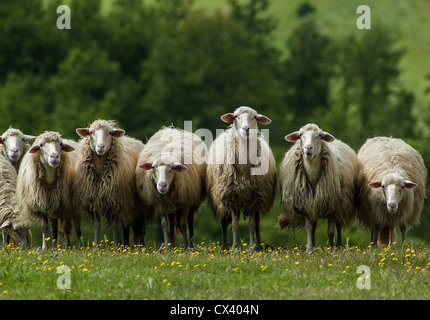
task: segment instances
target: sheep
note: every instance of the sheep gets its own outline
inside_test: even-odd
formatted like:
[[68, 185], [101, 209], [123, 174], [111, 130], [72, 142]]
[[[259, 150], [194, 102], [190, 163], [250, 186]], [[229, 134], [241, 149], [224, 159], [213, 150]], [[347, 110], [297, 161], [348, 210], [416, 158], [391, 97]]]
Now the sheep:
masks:
[[406, 229], [418, 222], [424, 203], [427, 174], [423, 159], [417, 151], [401, 139], [385, 137], [376, 137], [367, 140], [358, 153], [359, 172], [358, 179], [358, 218], [361, 225], [371, 230], [371, 242], [375, 247], [378, 242], [378, 235], [385, 239], [382, 244], [387, 245], [396, 241], [396, 227], [400, 227], [403, 242], [406, 242]]
[[10, 233], [16, 240], [23, 237], [27, 240], [30, 236], [23, 229], [22, 234], [15, 234], [16, 231], [11, 229], [12, 223], [17, 213], [15, 200], [16, 182], [18, 169], [22, 159], [23, 154], [30, 148], [30, 144], [27, 142], [34, 140], [36, 136], [26, 135], [19, 130], [11, 127], [0, 137], [0, 228], [3, 234], [3, 244], [6, 245], [9, 241], [9, 237]]
[[[176, 224], [184, 240], [184, 249], [193, 248], [194, 244], [194, 232], [193, 225], [195, 212], [205, 198], [204, 179], [205, 179], [207, 148], [203, 141], [196, 135], [190, 132], [171, 127], [163, 127], [149, 139], [140, 155], [136, 169], [136, 182], [140, 197], [147, 210], [147, 214], [150, 218], [156, 211], [161, 217], [161, 222], [165, 247], [169, 244], [174, 248], [174, 230]], [[169, 240], [168, 227], [170, 222], [170, 238]], [[187, 225], [189, 230], [189, 242], [187, 236]]]
[[79, 217], [74, 209], [71, 193], [76, 159], [76, 155], [74, 151], [78, 144], [72, 140], [62, 139], [61, 134], [57, 132], [46, 131], [38, 136], [30, 149], [23, 157], [17, 179], [16, 194], [16, 199], [19, 213], [13, 229], [26, 229], [36, 221], [41, 219], [43, 241], [42, 248], [44, 250], [48, 248], [47, 238], [48, 220], [61, 219], [65, 235], [65, 241], [66, 247], [70, 247], [70, 241], [69, 237], [71, 228], [72, 221], [75, 225], [79, 248], [82, 244], [80, 239], [81, 235], [79, 225]]
[[232, 250], [236, 249], [238, 245], [238, 232], [240, 213], [242, 209], [245, 220], [249, 214], [250, 246], [258, 250], [261, 246], [260, 225], [260, 215], [267, 215], [273, 206], [277, 181], [275, 160], [271, 150], [262, 133], [258, 130], [257, 123], [268, 124], [272, 121], [267, 117], [258, 113], [252, 108], [245, 106], [241, 106], [232, 113], [227, 113], [220, 117], [224, 122], [233, 123], [228, 129], [219, 135], [209, 148], [208, 163], [206, 173], [206, 186], [208, 202], [216, 217], [221, 219], [223, 250], [228, 250], [227, 227], [231, 221], [233, 236]]
[[305, 226], [307, 237], [307, 253], [312, 252], [315, 246], [315, 232], [318, 219], [328, 218], [328, 234], [330, 247], [334, 247], [334, 241], [335, 225], [338, 233], [337, 246], [343, 246], [341, 233], [342, 227], [351, 222], [355, 217], [356, 186], [357, 180], [357, 156], [354, 150], [330, 134], [322, 130], [315, 124], [307, 124], [299, 130], [289, 134], [285, 138], [288, 142], [296, 142], [285, 154], [280, 167], [280, 179], [282, 214], [278, 216], [278, 225], [282, 230], [286, 228], [293, 228]]
[[[98, 119], [86, 128], [77, 128], [76, 133], [82, 137], [79, 142], [74, 185], [74, 194], [78, 208], [94, 225], [94, 249], [98, 248], [101, 219], [105, 219], [112, 229], [114, 246], [118, 246], [118, 222], [122, 221], [124, 234], [124, 244], [129, 245], [128, 230], [130, 226], [139, 222], [139, 212], [140, 208], [135, 179], [135, 169], [139, 153], [145, 145], [139, 140], [126, 136], [124, 130], [117, 128], [116, 121]], [[143, 235], [137, 234], [137, 230], [141, 231], [141, 228], [136, 228], [134, 237], [141, 240]]]

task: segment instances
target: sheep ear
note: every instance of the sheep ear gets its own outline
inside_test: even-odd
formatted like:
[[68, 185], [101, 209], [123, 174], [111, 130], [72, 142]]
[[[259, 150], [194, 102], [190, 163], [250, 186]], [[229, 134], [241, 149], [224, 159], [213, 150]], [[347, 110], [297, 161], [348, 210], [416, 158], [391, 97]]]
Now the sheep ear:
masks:
[[331, 142], [335, 140], [335, 137], [332, 135], [326, 132], [322, 132], [320, 135], [322, 139], [323, 140], [327, 142]]
[[125, 131], [120, 129], [114, 129], [112, 132], [112, 136], [117, 138], [122, 137], [125, 133]]
[[263, 115], [259, 114], [256, 117], [257, 122], [261, 124], [269, 124], [273, 121], [271, 119]]
[[291, 133], [286, 136], [285, 135], [285, 140], [290, 142], [294, 142], [298, 140], [300, 138], [300, 134], [299, 131], [297, 131], [292, 133]]
[[176, 163], [173, 167], [174, 170], [180, 172], [185, 172], [189, 169], [184, 165], [179, 163], [177, 165]]
[[148, 170], [152, 169], [152, 163], [148, 162], [149, 163], [145, 163], [139, 166], [140, 168], [144, 170]]
[[3, 144], [3, 139], [0, 135], [0, 144]]
[[62, 147], [62, 151], [69, 152], [71, 152], [75, 150], [73, 147], [67, 144], [63, 144]]
[[413, 189], [417, 187], [419, 186], [417, 184], [412, 182], [408, 180], [405, 180], [405, 187], [409, 189]]
[[33, 146], [32, 146], [30, 150], [27, 152], [31, 153], [35, 153], [39, 151], [40, 149], [40, 145], [35, 145]]
[[4, 229], [12, 225], [12, 221], [8, 219], [9, 220], [7, 220], [4, 222], [3, 223], [0, 227], [0, 229]]
[[370, 183], [369, 184], [368, 183], [369, 187], [376, 188], [380, 188], [382, 186], [382, 182], [380, 181], [376, 182]]
[[36, 139], [36, 136], [29, 135], [25, 135], [24, 139], [25, 139], [26, 142], [33, 141]]
[[87, 128], [78, 128], [77, 130], [76, 128], [76, 133], [80, 136], [84, 137], [90, 135], [90, 130]]
[[234, 119], [235, 118], [234, 113], [227, 113], [221, 116], [221, 120], [222, 120], [227, 123], [232, 122]]

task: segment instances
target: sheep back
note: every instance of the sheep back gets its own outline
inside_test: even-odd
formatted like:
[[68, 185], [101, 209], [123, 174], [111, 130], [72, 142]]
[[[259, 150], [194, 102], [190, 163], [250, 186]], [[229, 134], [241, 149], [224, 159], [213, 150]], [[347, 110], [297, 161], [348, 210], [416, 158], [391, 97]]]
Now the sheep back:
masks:
[[[384, 137], [376, 137], [368, 140], [360, 149], [358, 155], [359, 170], [358, 179], [358, 218], [361, 225], [366, 228], [372, 229], [379, 227], [387, 226], [391, 228], [401, 225], [408, 226], [416, 224], [419, 220], [424, 205], [427, 171], [423, 159], [417, 151], [401, 139]], [[371, 188], [368, 184], [377, 181], [381, 181], [389, 173], [396, 173], [406, 179], [415, 183], [419, 186], [412, 190], [405, 190], [397, 211], [395, 214], [389, 214], [386, 208], [386, 202], [380, 189]]]

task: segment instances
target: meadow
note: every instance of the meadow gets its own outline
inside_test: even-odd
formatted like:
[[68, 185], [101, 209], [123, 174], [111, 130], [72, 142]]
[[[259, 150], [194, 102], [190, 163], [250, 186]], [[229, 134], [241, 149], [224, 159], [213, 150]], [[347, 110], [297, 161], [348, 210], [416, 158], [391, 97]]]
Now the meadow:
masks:
[[[90, 247], [67, 249], [51, 244], [53, 248], [43, 251], [38, 248], [21, 249], [8, 245], [0, 253], [0, 299], [87, 300], [99, 299], [156, 300], [229, 300], [340, 299], [429, 299], [430, 273], [430, 248], [422, 243], [415, 243], [377, 248], [352, 246], [331, 250], [322, 246], [311, 254], [307, 254], [302, 247], [284, 248], [267, 248], [263, 251], [257, 252], [242, 242], [241, 249], [234, 251], [222, 251], [219, 242], [197, 244], [194, 251], [185, 251], [181, 248], [167, 249], [156, 246], [123, 248], [113, 248], [106, 238], [95, 251]], [[68, 273], [57, 273], [58, 267], [66, 269]]]

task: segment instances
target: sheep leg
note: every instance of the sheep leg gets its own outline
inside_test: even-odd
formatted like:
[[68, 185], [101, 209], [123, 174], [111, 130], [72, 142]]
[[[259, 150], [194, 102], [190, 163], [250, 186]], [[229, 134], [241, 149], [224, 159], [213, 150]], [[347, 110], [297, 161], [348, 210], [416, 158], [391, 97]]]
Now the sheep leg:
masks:
[[238, 235], [239, 223], [240, 211], [234, 211], [232, 215], [232, 224], [233, 240], [232, 247], [233, 251], [237, 249], [238, 243]]
[[53, 242], [55, 245], [58, 245], [58, 220], [56, 219], [51, 219], [51, 230], [52, 234]]
[[[397, 232], [395, 227], [391, 229], [390, 234], [390, 243], [388, 243], [392, 246], [396, 241], [397, 237]], [[402, 241], [403, 239], [403, 231], [402, 233]]]
[[342, 239], [342, 224], [340, 222], [336, 222], [336, 226], [338, 237], [336, 245], [338, 247], [343, 247], [344, 245]]
[[177, 213], [168, 215], [169, 222], [170, 228], [170, 240], [168, 243], [170, 242], [171, 249], [175, 247], [175, 236], [176, 218], [176, 214]]
[[180, 211], [179, 222], [180, 229], [183, 237], [184, 243], [184, 249], [187, 250], [189, 245], [188, 241], [187, 230], [187, 225], [189, 210], [188, 208], [187, 208]]
[[123, 229], [122, 227], [123, 235], [123, 240], [124, 246], [129, 246], [130, 229], [130, 227], [123, 224]]
[[378, 243], [378, 238], [380, 230], [381, 229], [377, 227], [376, 226], [372, 232], [373, 234], [373, 238], [371, 239], [372, 245], [373, 247], [377, 247]]
[[111, 224], [112, 233], [113, 237], [113, 243], [114, 247], [118, 247], [118, 220], [116, 219], [114, 219]]
[[77, 239], [77, 249], [80, 249], [82, 247], [82, 243], [81, 239], [82, 235], [80, 226], [80, 222], [78, 221], [73, 221], [73, 227], [74, 227]]
[[401, 225], [400, 228], [402, 236], [402, 243], [405, 243], [406, 241], [406, 225]]
[[145, 223], [143, 219], [144, 218], [139, 217], [133, 222], [132, 226], [133, 234], [133, 241], [134, 245], [138, 245], [139, 244], [143, 246], [145, 246], [144, 240], [145, 232]]
[[[250, 238], [250, 248], [254, 248], [255, 250], [259, 250], [261, 246], [261, 239], [259, 227], [260, 217], [258, 213], [259, 212], [250, 212], [249, 218], [249, 222]], [[256, 241], [255, 243], [255, 239], [256, 237]]]
[[222, 250], [228, 250], [229, 248], [228, 240], [227, 235], [228, 220], [228, 216], [226, 215], [221, 219], [222, 231], [222, 239], [223, 243], [222, 246]]
[[167, 247], [169, 243], [168, 226], [168, 219], [165, 215], [161, 215], [161, 224], [163, 233], [164, 241], [164, 245], [167, 249]]
[[188, 222], [189, 240], [189, 246], [192, 250], [194, 247], [194, 215], [197, 210], [197, 207], [191, 207], [188, 214]]
[[328, 221], [328, 226], [327, 233], [329, 240], [329, 244], [330, 248], [333, 248], [334, 246], [334, 242], [335, 228], [335, 224], [334, 220], [330, 219]]
[[70, 236], [71, 230], [72, 228], [71, 223], [69, 219], [62, 219], [62, 227], [65, 234], [65, 246], [66, 248], [70, 247]]
[[99, 215], [95, 215], [94, 218], [94, 245], [93, 249], [97, 249], [98, 247], [100, 231], [101, 224]]
[[43, 242], [42, 245], [42, 250], [44, 250], [48, 249], [47, 236], [48, 238], [48, 220], [46, 217], [42, 217], [41, 225], [42, 231]]
[[306, 253], [311, 253], [314, 248], [315, 242], [315, 235], [316, 225], [316, 221], [314, 222], [308, 217], [306, 217], [305, 227], [307, 236], [307, 244]]
[[255, 224], [256, 240], [256, 250], [261, 250], [261, 243], [260, 226], [260, 214], [257, 212], [255, 216], [255, 220], [256, 226]]

